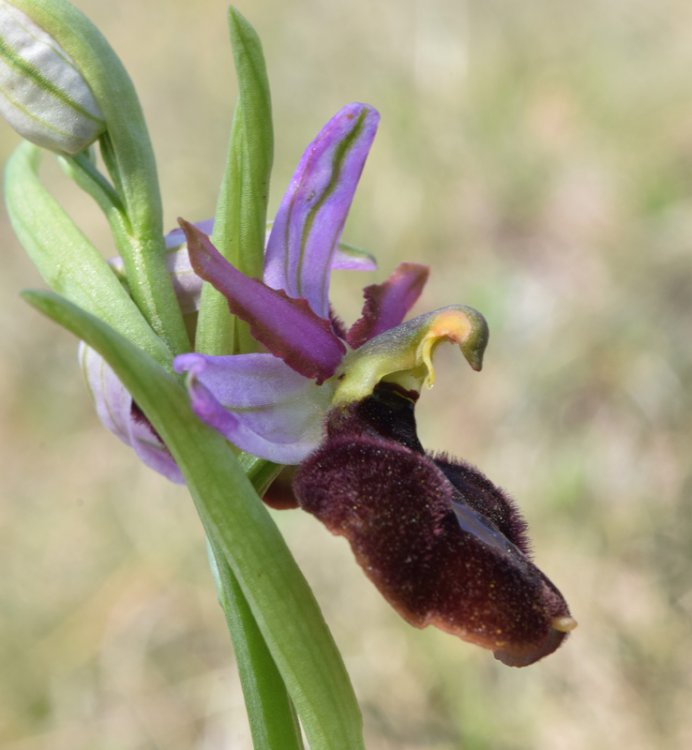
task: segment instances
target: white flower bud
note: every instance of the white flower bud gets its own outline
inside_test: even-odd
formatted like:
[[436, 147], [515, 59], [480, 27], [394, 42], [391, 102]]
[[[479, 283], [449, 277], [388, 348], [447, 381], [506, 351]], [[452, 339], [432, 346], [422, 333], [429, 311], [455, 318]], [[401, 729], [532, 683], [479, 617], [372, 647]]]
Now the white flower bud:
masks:
[[0, 113], [21, 136], [38, 145], [58, 152], [74, 154], [89, 146], [106, 128], [103, 116], [90, 88], [74, 62], [56, 41], [32, 21], [30, 17], [4, 0], [0, 0]]

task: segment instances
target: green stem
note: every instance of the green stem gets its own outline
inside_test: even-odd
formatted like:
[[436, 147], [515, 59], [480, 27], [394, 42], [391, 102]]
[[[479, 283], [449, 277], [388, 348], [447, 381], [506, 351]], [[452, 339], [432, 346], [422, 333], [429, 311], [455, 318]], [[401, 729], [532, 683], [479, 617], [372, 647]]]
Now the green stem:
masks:
[[115, 213], [119, 214], [117, 220], [119, 225], [117, 231], [126, 231], [128, 227], [126, 212], [118, 193], [98, 169], [90, 151], [87, 150], [73, 156], [62, 156], [58, 159], [65, 172], [76, 184], [96, 201], [111, 225], [114, 235], [116, 231], [111, 223], [111, 216]]
[[126, 252], [130, 242], [131, 229], [126, 210], [121, 201], [118, 193], [98, 169], [89, 156], [88, 152], [83, 152], [74, 156], [64, 156], [59, 159], [65, 173], [85, 192], [91, 195], [103, 212], [108, 222], [117, 247], [121, 255]]

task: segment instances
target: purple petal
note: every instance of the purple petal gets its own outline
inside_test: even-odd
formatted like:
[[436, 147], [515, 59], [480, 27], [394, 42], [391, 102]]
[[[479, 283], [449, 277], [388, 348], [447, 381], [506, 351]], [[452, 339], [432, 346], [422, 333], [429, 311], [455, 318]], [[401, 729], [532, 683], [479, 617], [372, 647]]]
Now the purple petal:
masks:
[[[192, 268], [187, 247], [185, 234], [181, 228], [176, 228], [165, 235], [164, 240], [168, 252], [166, 256], [166, 267], [171, 275], [177, 299], [184, 314], [195, 312], [199, 309], [199, 303], [202, 287], [202, 281]], [[208, 235], [213, 231], [214, 219], [207, 219], [193, 224], [200, 230]]]
[[326, 319], [329, 313], [328, 288], [333, 256], [343, 228], [362, 170], [376, 132], [379, 116], [374, 109], [365, 104], [353, 103], [345, 107], [327, 123], [304, 153], [278, 210], [266, 249], [264, 277], [265, 282], [274, 289], [283, 289], [290, 297], [305, 298], [316, 313]]
[[195, 312], [199, 309], [199, 304], [203, 283], [201, 278], [195, 273], [191, 263], [187, 247], [183, 245], [174, 250], [170, 251], [166, 254], [166, 267], [171, 276], [175, 293], [182, 312], [188, 314]]
[[215, 357], [192, 353], [178, 356], [174, 361], [174, 370], [188, 375], [187, 383], [193, 409], [199, 418], [218, 431], [239, 448], [265, 459], [280, 463], [297, 464], [318, 446], [323, 434], [322, 423], [329, 405], [332, 389], [320, 386], [296, 373], [283, 362], [270, 354], [248, 354]]
[[[183, 245], [186, 241], [185, 235], [181, 227], [177, 227], [167, 233], [164, 237], [165, 245], [168, 250], [173, 250]], [[214, 219], [212, 218], [193, 223], [195, 227], [196, 227], [206, 234], [211, 235], [214, 225]]]
[[[167, 270], [171, 276], [175, 292], [183, 314], [188, 314], [198, 311], [202, 286], [202, 280], [195, 273], [191, 265], [184, 235], [183, 230], [179, 228], [168, 233], [164, 238], [167, 251], [165, 260]], [[125, 280], [124, 262], [121, 257], [117, 256], [109, 259], [109, 264], [121, 279]], [[194, 224], [204, 232], [211, 232], [214, 223], [211, 219]]]
[[227, 298], [230, 310], [249, 324], [252, 335], [271, 352], [300, 374], [321, 383], [334, 373], [345, 352], [345, 348], [341, 341], [333, 334], [329, 320], [318, 317], [310, 308], [305, 300], [289, 298], [285, 292], [272, 289], [260, 281], [244, 275], [225, 260], [203, 233], [192, 225], [181, 220], [181, 225], [186, 233], [192, 266], [198, 275], [210, 282]]
[[78, 354], [80, 364], [88, 387], [92, 395], [98, 418], [104, 426], [126, 444], [130, 445], [128, 424], [130, 418], [132, 399], [129, 393], [124, 387], [113, 371], [95, 350], [80, 342]]
[[98, 353], [80, 342], [79, 358], [87, 383], [93, 397], [98, 417], [105, 427], [114, 434], [123, 442], [133, 448], [143, 463], [174, 482], [183, 483], [184, 479], [168, 450], [149, 422], [133, 401], [131, 396], [110, 367]]
[[[340, 241], [334, 252], [331, 269], [340, 270], [373, 271], [377, 269], [377, 262], [374, 256], [367, 251]], [[183, 230], [178, 227], [167, 233], [164, 238], [167, 250], [176, 251], [184, 245], [186, 241]], [[211, 237], [216, 220], [212, 218], [194, 223], [196, 227]], [[266, 240], [268, 241], [273, 222], [268, 222]]]
[[129, 442], [142, 462], [149, 467], [176, 483], [184, 483], [184, 479], [178, 467], [167, 448], [146, 417], [133, 401], [129, 426]]
[[401, 263], [384, 283], [369, 286], [364, 289], [365, 304], [360, 319], [352, 326], [347, 335], [347, 341], [352, 348], [356, 348], [375, 336], [401, 323], [420, 295], [429, 275], [429, 267], [413, 263]]
[[350, 246], [343, 243], [339, 243], [332, 258], [331, 270], [345, 270], [372, 271], [377, 269], [377, 263], [373, 255], [365, 251]]

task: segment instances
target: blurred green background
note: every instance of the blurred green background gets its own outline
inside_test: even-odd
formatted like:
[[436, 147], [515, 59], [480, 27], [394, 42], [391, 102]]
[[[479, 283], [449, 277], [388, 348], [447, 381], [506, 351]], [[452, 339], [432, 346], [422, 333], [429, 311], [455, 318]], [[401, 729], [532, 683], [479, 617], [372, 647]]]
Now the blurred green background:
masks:
[[[327, 615], [362, 702], [369, 750], [647, 750], [692, 747], [691, 428], [692, 418], [692, 5], [682, 0], [532, 0], [513, 4], [489, 0], [407, 0], [373, 3], [362, 0], [238, 0], [238, 4], [263, 37], [273, 91], [277, 142], [271, 206], [275, 208], [302, 149], [332, 113], [349, 100], [365, 100], [380, 109], [383, 122], [344, 236], [378, 254], [381, 270], [367, 276], [343, 273], [335, 281], [338, 309], [348, 321], [358, 314], [361, 286], [384, 278], [400, 259], [430, 263], [434, 271], [418, 310], [460, 301], [479, 307], [489, 320], [492, 336], [483, 373], [472, 373], [451, 346], [439, 350], [438, 382], [417, 408], [425, 446], [463, 456], [516, 496], [530, 524], [536, 560], [567, 597], [580, 626], [558, 653], [523, 671], [503, 667], [489, 654], [438, 632], [411, 630], [388, 608], [356, 566], [346, 545], [298, 510], [275, 515]], [[1, 214], [3, 272], [0, 276], [2, 497], [0, 508], [0, 745], [7, 750], [250, 748], [247, 723], [223, 620], [207, 570], [201, 531], [186, 493], [148, 471], [97, 422], [76, 365], [75, 342], [18, 300], [18, 290], [42, 285]], [[78, 0], [122, 57], [139, 90], [157, 151], [168, 224], [212, 215], [234, 94], [223, 1]], [[107, 255], [113, 250], [100, 215], [48, 169], [65, 203]], [[4, 160], [19, 139], [2, 125], [0, 151]]]

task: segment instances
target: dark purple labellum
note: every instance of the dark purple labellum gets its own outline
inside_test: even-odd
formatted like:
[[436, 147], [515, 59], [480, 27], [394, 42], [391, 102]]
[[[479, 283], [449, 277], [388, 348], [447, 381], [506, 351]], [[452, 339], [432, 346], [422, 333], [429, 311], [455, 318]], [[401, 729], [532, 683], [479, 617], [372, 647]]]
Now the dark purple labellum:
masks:
[[527, 666], [555, 650], [575, 624], [559, 591], [528, 558], [525, 524], [513, 502], [474, 467], [444, 457], [434, 458], [423, 451], [416, 434], [412, 396], [389, 384], [380, 384], [371, 398], [331, 411], [327, 422], [328, 436], [322, 446], [299, 467], [293, 486], [300, 506], [320, 519], [333, 533], [347, 537], [363, 570], [397, 611], [414, 626], [433, 625], [495, 652], [495, 657], [512, 666]]

